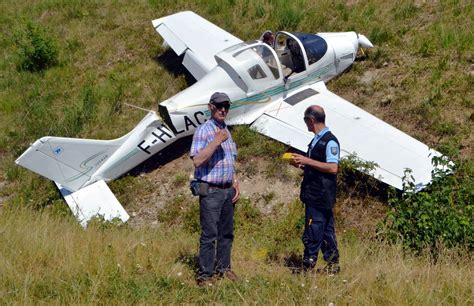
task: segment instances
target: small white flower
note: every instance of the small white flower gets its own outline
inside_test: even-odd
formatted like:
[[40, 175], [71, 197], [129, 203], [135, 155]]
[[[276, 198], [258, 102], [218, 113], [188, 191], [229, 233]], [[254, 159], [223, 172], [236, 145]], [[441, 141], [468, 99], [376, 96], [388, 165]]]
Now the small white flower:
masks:
[[249, 280], [248, 279], [244, 280], [247, 282], [245, 283], [249, 283]]
[[177, 275], [178, 277], [182, 275], [182, 272], [178, 272]]
[[343, 283], [347, 283], [347, 280], [345, 279], [344, 278]]
[[301, 287], [304, 287], [306, 285], [303, 283], [302, 282]]

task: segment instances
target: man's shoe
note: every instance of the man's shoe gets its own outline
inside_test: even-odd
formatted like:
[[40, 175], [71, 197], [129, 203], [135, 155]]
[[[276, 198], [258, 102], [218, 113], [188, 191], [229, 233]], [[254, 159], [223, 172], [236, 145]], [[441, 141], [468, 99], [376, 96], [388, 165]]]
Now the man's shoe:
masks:
[[302, 269], [303, 267], [303, 272], [309, 272], [313, 271], [313, 270], [316, 265], [316, 260], [313, 258], [304, 258], [303, 260], [303, 264]]
[[322, 274], [334, 275], [339, 273], [340, 271], [340, 267], [338, 263], [329, 263], [323, 268], [317, 269], [317, 273]]
[[213, 277], [210, 277], [206, 278], [198, 278], [196, 282], [199, 287], [211, 287], [216, 283], [216, 279]]
[[230, 270], [229, 270], [219, 273], [219, 275], [220, 277], [225, 278], [229, 280], [234, 282], [239, 280], [239, 278], [236, 274], [236, 273]]

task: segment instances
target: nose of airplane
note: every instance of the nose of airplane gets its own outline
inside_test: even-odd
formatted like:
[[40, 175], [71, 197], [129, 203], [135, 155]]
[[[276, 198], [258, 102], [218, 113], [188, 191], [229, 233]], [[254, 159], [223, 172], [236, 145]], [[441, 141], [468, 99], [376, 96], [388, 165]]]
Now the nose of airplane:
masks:
[[367, 37], [361, 34], [358, 34], [358, 38], [359, 46], [363, 48], [372, 48], [373, 46], [373, 44], [369, 41]]

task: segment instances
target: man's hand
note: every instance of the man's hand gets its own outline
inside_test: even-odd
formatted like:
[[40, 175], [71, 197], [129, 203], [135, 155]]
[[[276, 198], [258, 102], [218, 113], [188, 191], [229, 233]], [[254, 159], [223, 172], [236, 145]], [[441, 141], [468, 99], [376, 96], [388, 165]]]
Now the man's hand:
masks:
[[311, 159], [302, 155], [293, 153], [292, 160], [291, 164], [298, 168], [303, 168], [303, 167], [311, 162]]
[[233, 187], [235, 191], [235, 193], [232, 199], [232, 203], [236, 203], [240, 197], [240, 189], [239, 184], [237, 180], [234, 180], [233, 185]]
[[213, 141], [218, 145], [219, 145], [224, 142], [230, 137], [225, 129], [220, 129], [215, 135], [214, 139]]
[[210, 143], [195, 156], [191, 159], [193, 159], [193, 163], [195, 167], [199, 167], [206, 163], [211, 157], [220, 145], [229, 138], [229, 135], [225, 129], [221, 129], [216, 132], [216, 133], [212, 142]]
[[293, 158], [291, 164], [298, 168], [302, 169], [307, 165], [317, 170], [325, 173], [336, 174], [338, 170], [338, 164], [336, 163], [331, 163], [321, 162], [299, 154], [294, 154], [293, 152]]

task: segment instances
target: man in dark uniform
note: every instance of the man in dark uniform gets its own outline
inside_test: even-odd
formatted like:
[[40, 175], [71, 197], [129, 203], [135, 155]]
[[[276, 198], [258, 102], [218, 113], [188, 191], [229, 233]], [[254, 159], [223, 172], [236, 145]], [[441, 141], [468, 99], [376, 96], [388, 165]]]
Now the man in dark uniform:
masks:
[[336, 189], [336, 178], [340, 153], [339, 143], [337, 139], [325, 124], [325, 114], [322, 107], [314, 105], [307, 108], [304, 115], [304, 120], [309, 131], [313, 132], [315, 136], [309, 145], [307, 156], [293, 154], [293, 163], [297, 166], [304, 169], [304, 178], [301, 187], [300, 199], [305, 205], [305, 227], [302, 239], [304, 244], [303, 267], [305, 271], [312, 270], [315, 266], [320, 248], [327, 263], [326, 267], [317, 271], [332, 274], [338, 273], [340, 269], [339, 264], [339, 255], [335, 233], [333, 209], [335, 203]]
[[239, 189], [235, 174], [235, 162], [237, 154], [237, 149], [225, 122], [230, 106], [230, 100], [227, 94], [216, 92], [211, 96], [208, 106], [211, 113], [211, 118], [199, 127], [194, 134], [190, 153], [195, 169], [194, 176], [199, 182], [200, 221], [201, 229], [199, 256], [199, 271], [197, 281], [198, 286], [212, 285], [217, 279], [213, 276], [224, 277], [232, 281], [238, 280], [237, 276], [231, 269], [231, 251], [233, 239], [233, 221], [234, 211], [233, 202], [239, 197]]

